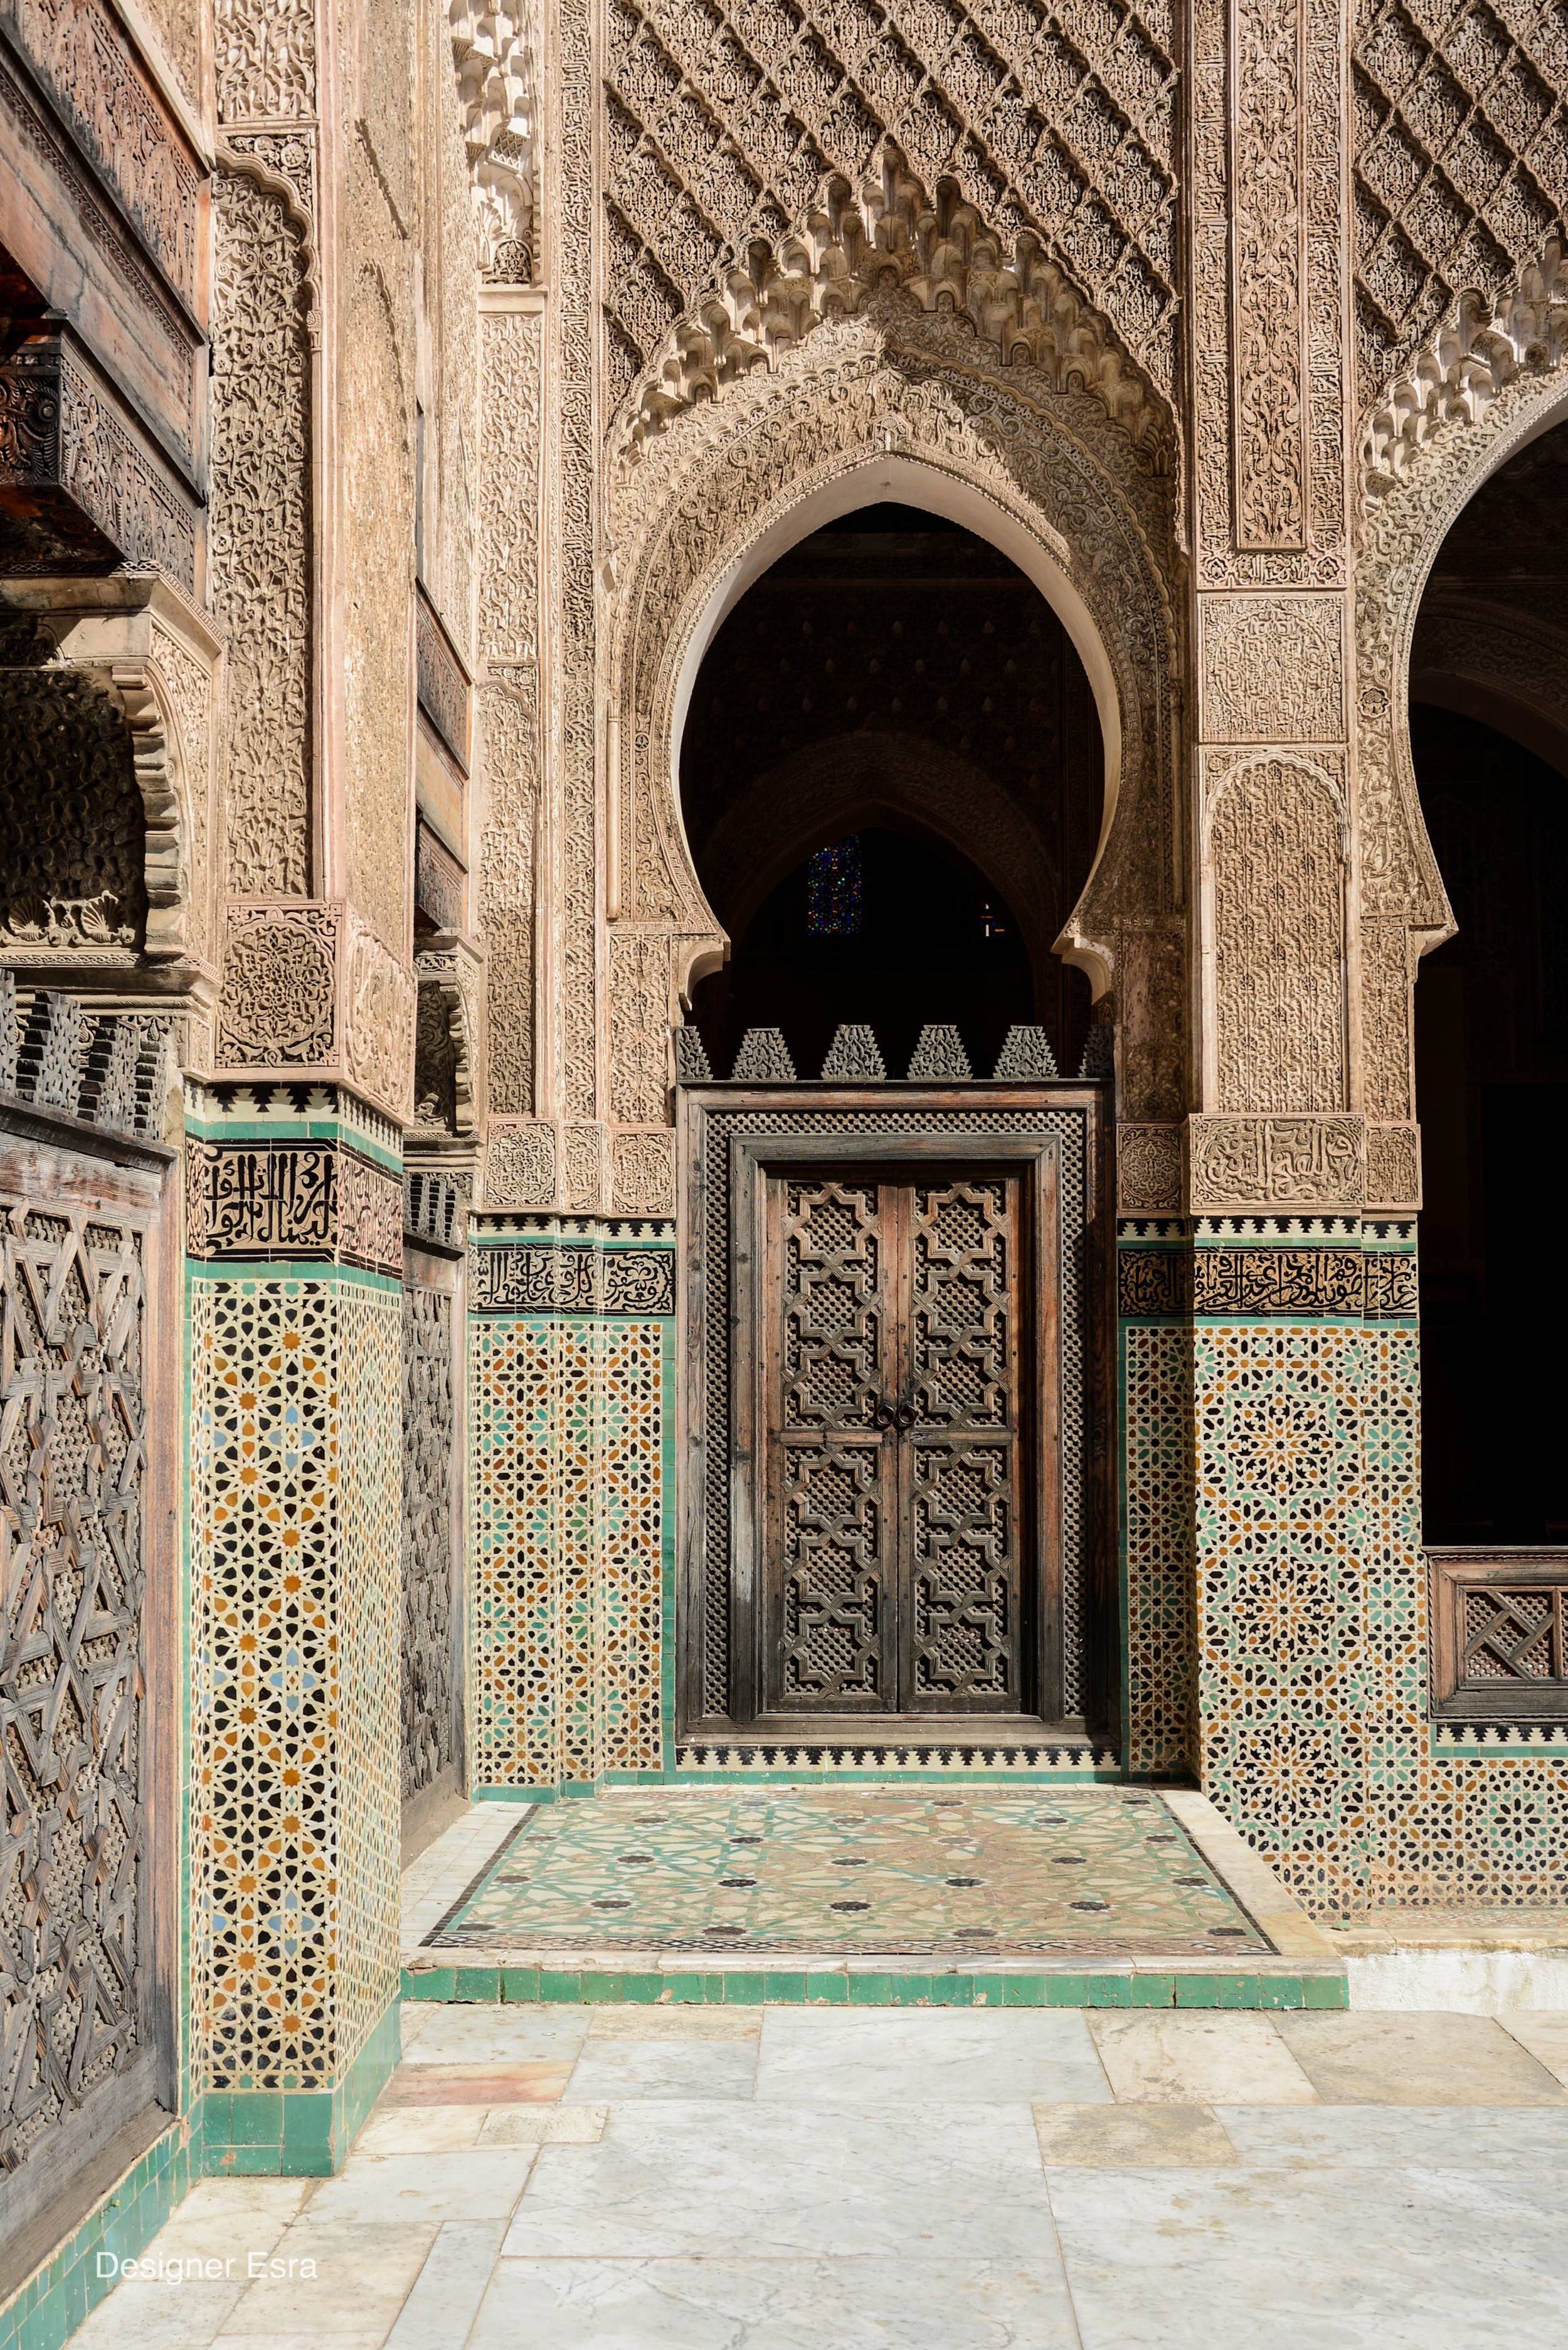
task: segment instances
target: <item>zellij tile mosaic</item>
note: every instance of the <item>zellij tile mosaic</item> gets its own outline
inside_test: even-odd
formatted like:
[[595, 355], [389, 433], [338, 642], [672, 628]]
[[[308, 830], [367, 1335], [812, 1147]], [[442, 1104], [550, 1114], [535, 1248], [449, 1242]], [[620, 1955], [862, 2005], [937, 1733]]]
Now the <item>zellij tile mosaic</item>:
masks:
[[536, 1809], [425, 1943], [433, 1948], [913, 1954], [971, 1957], [1242, 1953], [1271, 1949], [1156, 1794], [1132, 1789], [950, 1793], [771, 1787], [693, 1793], [626, 1791]]

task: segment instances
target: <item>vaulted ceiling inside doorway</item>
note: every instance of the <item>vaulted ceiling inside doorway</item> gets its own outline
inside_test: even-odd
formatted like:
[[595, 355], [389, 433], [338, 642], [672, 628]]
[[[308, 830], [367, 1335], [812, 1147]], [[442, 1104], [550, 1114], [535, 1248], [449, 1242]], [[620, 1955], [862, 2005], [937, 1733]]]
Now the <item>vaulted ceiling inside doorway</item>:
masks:
[[[722, 1067], [745, 1025], [783, 1027], [802, 1070], [813, 1073], [837, 1021], [868, 1021], [888, 1034], [888, 1066], [924, 1020], [957, 1022], [980, 1071], [1011, 1020], [1042, 1020], [1064, 1068], [1075, 1066], [1087, 1016], [1087, 984], [1050, 951], [1092, 865], [1100, 818], [1104, 754], [1091, 687], [1059, 619], [1035, 587], [990, 544], [938, 515], [885, 503], [857, 510], [806, 539], [765, 572], [718, 631], [699, 676], [682, 745], [681, 781], [686, 826], [701, 879], [732, 941], [732, 963], [699, 990], [694, 1010]], [[860, 875], [861, 919], [854, 934], [812, 927], [825, 847], [848, 840]]]

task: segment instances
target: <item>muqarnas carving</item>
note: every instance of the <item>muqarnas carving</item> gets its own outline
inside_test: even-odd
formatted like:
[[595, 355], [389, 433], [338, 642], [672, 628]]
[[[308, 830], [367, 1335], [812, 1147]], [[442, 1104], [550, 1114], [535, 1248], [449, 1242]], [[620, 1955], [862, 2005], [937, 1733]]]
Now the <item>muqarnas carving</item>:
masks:
[[1353, 59], [1355, 111], [1355, 200], [1358, 378], [1364, 401], [1386, 385], [1462, 296], [1495, 297], [1560, 228], [1568, 198], [1568, 56], [1558, 0], [1480, 0], [1462, 10], [1409, 10], [1397, 0], [1374, 0], [1362, 9]]
[[144, 941], [147, 916], [144, 863], [147, 821], [136, 777], [130, 734], [113, 700], [89, 677], [62, 671], [0, 672], [0, 725], [7, 748], [7, 786], [0, 801], [0, 938], [7, 947], [64, 951], [72, 957], [116, 960], [132, 957]]
[[535, 146], [537, 120], [529, 25], [520, 5], [482, 5], [482, 0], [451, 0], [449, 13], [467, 151], [478, 211], [483, 273], [491, 282], [529, 283], [533, 276], [535, 246]]
[[945, 180], [930, 192], [890, 150], [877, 176], [852, 185], [836, 178], [791, 232], [753, 245], [658, 343], [624, 428], [630, 455], [677, 415], [759, 365], [769, 366], [826, 320], [894, 308], [958, 316], [1007, 363], [1040, 369], [1058, 390], [1086, 387], [1135, 440], [1160, 449], [1166, 441], [1165, 411], [1102, 317], [1089, 309], [1031, 231], [999, 232]]
[[930, 185], [950, 173], [968, 203], [1012, 217], [1042, 241], [1082, 302], [1123, 322], [1137, 361], [1162, 386], [1174, 380], [1176, 73], [1172, 31], [1163, 6], [1139, 12], [959, 6], [788, 5], [788, 0], [743, 0], [723, 19], [702, 0], [616, 0], [609, 20], [607, 165], [612, 335], [636, 372], [680, 312], [758, 241], [770, 242], [815, 198], [829, 173], [868, 181], [895, 151]]

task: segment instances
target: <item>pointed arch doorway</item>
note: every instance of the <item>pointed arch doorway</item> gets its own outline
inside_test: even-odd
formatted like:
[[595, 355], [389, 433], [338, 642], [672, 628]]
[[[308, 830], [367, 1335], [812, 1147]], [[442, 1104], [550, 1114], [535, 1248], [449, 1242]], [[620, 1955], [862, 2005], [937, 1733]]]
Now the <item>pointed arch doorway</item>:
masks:
[[727, 614], [695, 679], [680, 752], [683, 817], [697, 875], [731, 939], [729, 962], [693, 990], [692, 1016], [719, 1079], [682, 1088], [690, 1495], [681, 1605], [681, 1713], [688, 1735], [810, 1744], [1024, 1742], [1104, 1719], [1089, 1443], [1104, 1166], [1099, 1090], [1054, 1074], [1076, 1066], [1089, 1019], [1088, 983], [1053, 952], [1094, 861], [1106, 760], [1091, 688], [1068, 636], [1038, 589], [999, 551], [944, 518], [884, 502], [842, 516], [791, 549]]

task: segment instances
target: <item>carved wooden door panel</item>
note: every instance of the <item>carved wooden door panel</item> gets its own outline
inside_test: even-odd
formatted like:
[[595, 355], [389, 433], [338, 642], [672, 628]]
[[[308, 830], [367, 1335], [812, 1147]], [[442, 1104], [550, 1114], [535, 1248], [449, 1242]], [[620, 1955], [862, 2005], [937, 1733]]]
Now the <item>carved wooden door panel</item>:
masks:
[[900, 1681], [904, 1710], [911, 1711], [1020, 1711], [1022, 1630], [1021, 1330], [1020, 1201], [1017, 1177], [997, 1176], [916, 1182], [905, 1194], [904, 1252], [909, 1301], [900, 1333], [906, 1368], [898, 1415], [902, 1561]]
[[895, 1554], [897, 1507], [883, 1401], [894, 1377], [892, 1270], [895, 1217], [885, 1184], [793, 1173], [767, 1184], [764, 1289], [775, 1316], [766, 1354], [763, 1618], [763, 1703], [770, 1710], [878, 1711], [895, 1701], [897, 1624], [889, 1581]]
[[803, 1169], [769, 1177], [764, 1208], [760, 1693], [763, 1713], [1016, 1712], [1023, 1710], [1023, 1589], [1022, 1188], [1018, 1175], [940, 1172], [911, 1180]]

